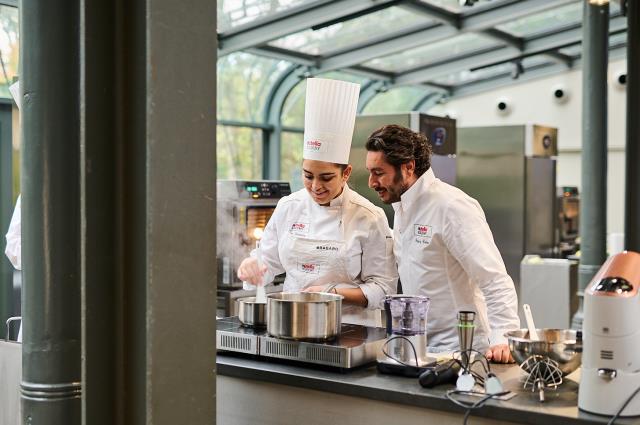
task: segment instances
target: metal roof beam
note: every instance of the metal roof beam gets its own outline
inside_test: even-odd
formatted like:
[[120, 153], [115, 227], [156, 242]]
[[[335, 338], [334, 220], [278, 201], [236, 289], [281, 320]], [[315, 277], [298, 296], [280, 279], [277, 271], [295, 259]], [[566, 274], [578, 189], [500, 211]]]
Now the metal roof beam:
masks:
[[[537, 38], [530, 41], [525, 41], [523, 51], [510, 47], [499, 47], [488, 53], [473, 54], [462, 58], [414, 70], [398, 75], [395, 79], [396, 85], [409, 85], [424, 82], [466, 69], [477, 68], [517, 59], [522, 56], [530, 56], [537, 53], [544, 54], [567, 45], [580, 42], [582, 38], [582, 29], [578, 28]], [[626, 27], [626, 18], [618, 17], [611, 20], [610, 25], [610, 32], [616, 32]], [[558, 62], [559, 57], [553, 53], [553, 61]], [[562, 64], [566, 70], [567, 62], [563, 59]]]
[[374, 45], [365, 46], [359, 45], [354, 47], [350, 50], [328, 58], [321, 61], [319, 68], [327, 71], [351, 66], [391, 54], [443, 40], [465, 32], [475, 32], [488, 30], [496, 25], [566, 4], [574, 2], [576, 0], [522, 0], [516, 3], [494, 8], [486, 11], [463, 18], [456, 24], [460, 29], [448, 24], [453, 23], [445, 11], [432, 6], [422, 6], [413, 1], [405, 0], [400, 6], [419, 11], [445, 24], [436, 25], [402, 36], [397, 36], [385, 41], [381, 41]]
[[424, 3], [418, 0], [405, 0], [398, 5], [406, 10], [420, 13], [426, 16], [445, 24], [458, 28], [460, 27], [461, 20], [460, 16], [445, 9], [426, 3]]
[[516, 37], [508, 33], [492, 28], [482, 31], [482, 34], [494, 40], [505, 44], [508, 46], [517, 48], [519, 50], [524, 50], [524, 41], [521, 37]]
[[352, 15], [365, 13], [369, 10], [373, 11], [378, 10], [385, 5], [390, 6], [395, 4], [398, 0], [345, 0], [339, 1], [319, 0], [312, 3], [308, 3], [271, 16], [265, 19], [257, 20], [248, 25], [227, 31], [218, 35], [219, 46], [218, 51], [218, 57], [240, 50], [261, 45], [273, 40], [317, 26], [338, 21], [342, 18], [347, 18]]
[[277, 48], [272, 46], [260, 46], [258, 47], [254, 47], [243, 50], [245, 52], [270, 58], [278, 60], [285, 60], [296, 64], [313, 67], [317, 65], [317, 59], [312, 56], [290, 50]]

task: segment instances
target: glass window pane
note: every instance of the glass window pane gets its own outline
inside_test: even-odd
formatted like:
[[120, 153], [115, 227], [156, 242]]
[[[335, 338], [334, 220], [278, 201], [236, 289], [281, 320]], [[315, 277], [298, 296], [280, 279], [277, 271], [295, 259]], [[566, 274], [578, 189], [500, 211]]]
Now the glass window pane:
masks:
[[283, 126], [304, 128], [304, 122], [305, 97], [306, 89], [306, 81], [302, 80], [289, 94], [285, 100], [281, 118], [281, 122]]
[[[289, 94], [284, 103], [281, 119], [282, 126], [293, 127], [304, 128], [304, 111], [305, 103], [306, 81], [302, 80]], [[333, 71], [322, 74], [319, 74], [318, 77], [347, 81], [357, 83], [362, 85], [366, 80], [363, 78], [348, 73], [337, 71]]]
[[281, 173], [280, 177], [282, 180], [289, 181], [291, 185], [292, 191], [300, 190], [303, 186], [302, 179], [302, 155], [303, 133], [283, 132], [281, 134]]
[[217, 125], [217, 178], [222, 179], [262, 179], [262, 131], [255, 129], [243, 127], [237, 127]]
[[463, 34], [436, 43], [432, 43], [412, 49], [406, 50], [396, 54], [374, 59], [365, 63], [364, 66], [389, 72], [398, 72], [423, 66], [432, 63], [439, 62], [446, 58], [457, 56], [497, 45], [498, 43], [478, 34]]
[[18, 9], [14, 7], [4, 6], [0, 6], [0, 24], [2, 28], [0, 32], [0, 71], [2, 72], [0, 76], [0, 97], [10, 98], [8, 86], [12, 84], [14, 77], [18, 75], [19, 51], [19, 42]]
[[495, 6], [501, 3], [505, 3], [511, 0], [480, 0], [479, 2], [473, 3], [472, 2], [473, 6], [468, 6], [460, 5], [460, 0], [420, 0], [421, 2], [429, 4], [449, 10], [450, 12], [466, 14], [466, 13], [473, 12], [474, 13], [478, 11], [486, 8], [490, 6]]
[[217, 16], [218, 32], [224, 32], [234, 27], [248, 23], [256, 19], [263, 17], [306, 3], [310, 3], [316, 0], [219, 0], [217, 3]]
[[392, 89], [375, 96], [365, 107], [362, 113], [364, 114], [385, 113], [410, 112], [417, 102], [426, 95], [429, 89], [408, 86]]
[[288, 62], [269, 59], [247, 53], [239, 52], [221, 57], [218, 61], [217, 68], [217, 113], [218, 119], [222, 119], [258, 123], [264, 123], [264, 104], [271, 87], [283, 71], [289, 66]]
[[498, 29], [519, 37], [530, 37], [558, 29], [570, 25], [581, 23], [583, 13], [582, 2], [577, 2], [522, 18], [495, 27]]
[[308, 30], [287, 36], [269, 43], [273, 46], [293, 50], [312, 55], [323, 55], [331, 51], [336, 51], [365, 42], [372, 41], [372, 38], [387, 36], [396, 32], [399, 27], [390, 26], [391, 30], [385, 30], [385, 26], [381, 26], [381, 22], [402, 22], [401, 29], [405, 30], [413, 26], [426, 25], [432, 21], [423, 15], [405, 10], [398, 7], [391, 7], [364, 16], [315, 30]]

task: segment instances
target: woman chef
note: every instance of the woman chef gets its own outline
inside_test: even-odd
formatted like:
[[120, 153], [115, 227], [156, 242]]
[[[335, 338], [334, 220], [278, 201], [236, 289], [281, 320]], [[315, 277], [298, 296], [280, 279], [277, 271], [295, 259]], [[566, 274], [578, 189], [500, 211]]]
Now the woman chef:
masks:
[[342, 322], [381, 326], [379, 309], [386, 294], [396, 294], [397, 274], [393, 252], [392, 233], [382, 210], [348, 187], [347, 183], [352, 169], [348, 162], [359, 93], [359, 84], [327, 79], [311, 78], [307, 80], [303, 158], [303, 179], [305, 188], [281, 199], [264, 231], [260, 248], [264, 265], [259, 266], [254, 252], [240, 264], [237, 277], [250, 284], [258, 285], [272, 281], [276, 275], [286, 272], [284, 292], [310, 291], [315, 292], [331, 291], [343, 296]]

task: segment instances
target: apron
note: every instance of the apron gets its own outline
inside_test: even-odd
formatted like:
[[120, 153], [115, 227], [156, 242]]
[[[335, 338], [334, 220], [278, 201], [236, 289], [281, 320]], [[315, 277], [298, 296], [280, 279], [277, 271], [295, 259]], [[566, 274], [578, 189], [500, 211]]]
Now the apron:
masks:
[[[283, 238], [280, 254], [281, 263], [286, 271], [286, 277], [283, 290], [287, 292], [298, 292], [310, 286], [319, 285], [331, 285], [336, 284], [336, 288], [351, 287], [357, 287], [349, 275], [347, 265], [348, 257], [342, 222], [342, 207], [325, 207], [328, 214], [336, 215], [336, 220], [339, 219], [338, 230], [335, 235], [336, 239], [328, 239], [324, 240], [307, 238], [296, 235], [288, 231]], [[342, 304], [342, 323], [353, 323], [368, 326], [382, 326], [380, 311], [367, 309], [358, 306]]]

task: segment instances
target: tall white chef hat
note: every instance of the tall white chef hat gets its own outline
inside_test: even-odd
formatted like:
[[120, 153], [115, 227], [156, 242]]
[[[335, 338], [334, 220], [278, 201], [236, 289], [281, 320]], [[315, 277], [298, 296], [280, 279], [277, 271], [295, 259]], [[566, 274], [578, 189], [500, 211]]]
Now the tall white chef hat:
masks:
[[341, 164], [348, 164], [358, 102], [360, 85], [344, 81], [316, 78], [308, 78], [307, 82], [305, 112], [305, 122], [303, 158]]

